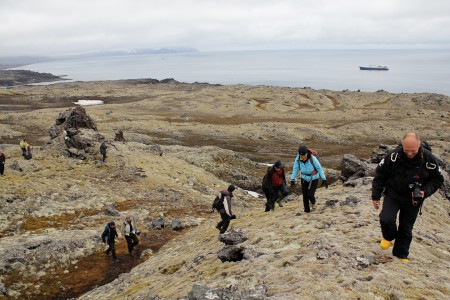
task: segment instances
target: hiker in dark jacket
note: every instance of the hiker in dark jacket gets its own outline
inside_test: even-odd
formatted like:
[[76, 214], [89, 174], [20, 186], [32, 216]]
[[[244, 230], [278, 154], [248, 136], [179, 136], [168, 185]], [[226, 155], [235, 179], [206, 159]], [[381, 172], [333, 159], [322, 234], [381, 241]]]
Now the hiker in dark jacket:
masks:
[[267, 174], [264, 178], [263, 187], [263, 191], [265, 192], [267, 200], [266, 205], [265, 212], [267, 212], [274, 209], [276, 201], [281, 208], [283, 206], [281, 201], [288, 193], [286, 186], [286, 181], [284, 168], [281, 161], [277, 160], [272, 167], [268, 168]]
[[4, 166], [6, 159], [6, 158], [3, 152], [1, 150], [0, 153], [0, 175], [3, 175], [4, 173]]
[[102, 240], [103, 242], [108, 244], [108, 248], [105, 252], [108, 256], [111, 251], [114, 260], [117, 260], [117, 258], [115, 250], [115, 241], [118, 236], [115, 226], [115, 222], [113, 221], [112, 221], [105, 226], [105, 230], [102, 234]]
[[303, 145], [299, 147], [298, 153], [294, 162], [293, 169], [291, 176], [291, 188], [294, 189], [295, 187], [295, 180], [299, 171], [301, 172], [301, 182], [303, 198], [304, 211], [308, 213], [316, 208], [316, 202], [315, 193], [318, 185], [319, 177], [322, 179], [322, 186], [328, 187], [324, 171], [319, 161], [311, 152], [306, 146]]
[[100, 153], [102, 156], [102, 162], [105, 162], [107, 150], [107, 146], [106, 146], [105, 142], [102, 142], [101, 146], [100, 144]]
[[230, 184], [227, 190], [223, 190], [219, 193], [221, 193], [221, 199], [223, 199], [223, 206], [219, 211], [221, 217], [221, 221], [216, 225], [216, 228], [220, 230], [220, 234], [221, 234], [225, 233], [229, 225], [231, 220], [236, 218], [236, 217], [232, 212], [232, 205], [233, 191], [235, 190], [235, 186]]
[[[384, 251], [393, 245], [392, 254], [404, 262], [409, 262], [408, 258], [410, 245], [412, 238], [412, 230], [423, 201], [437, 191], [439, 187], [443, 184], [444, 179], [439, 166], [435, 158], [432, 153], [423, 147], [419, 138], [416, 133], [406, 133], [402, 140], [402, 145], [389, 152], [379, 164], [376, 169], [376, 173], [372, 185], [372, 199], [374, 208], [379, 209], [381, 196], [384, 192], [384, 199], [380, 216], [381, 229], [383, 238], [380, 243], [380, 246]], [[398, 228], [396, 222], [398, 212], [399, 216]]]

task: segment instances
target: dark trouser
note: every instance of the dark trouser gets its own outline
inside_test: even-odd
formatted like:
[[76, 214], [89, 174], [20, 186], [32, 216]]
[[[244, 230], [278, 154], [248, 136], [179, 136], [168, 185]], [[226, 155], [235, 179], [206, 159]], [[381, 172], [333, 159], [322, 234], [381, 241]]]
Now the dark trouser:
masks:
[[106, 157], [106, 153], [101, 155], [104, 157], [102, 157], [102, 161], [105, 162]]
[[113, 240], [108, 242], [108, 246], [109, 246], [107, 250], [104, 252], [107, 254], [109, 254], [111, 251], [113, 259], [116, 259], [117, 258], [115, 250], [115, 243], [114, 238]]
[[28, 153], [27, 152], [26, 148], [21, 148], [22, 152], [22, 156], [24, 156]]
[[139, 242], [136, 235], [134, 233], [130, 233], [130, 235], [125, 235], [126, 241], [127, 241], [128, 251], [131, 254], [133, 250], [134, 246], [136, 246]]
[[4, 173], [4, 164], [2, 163], [0, 163], [0, 175], [3, 175]]
[[221, 234], [225, 233], [230, 223], [230, 216], [228, 214], [224, 213], [220, 213], [221, 219], [221, 220], [216, 226], [220, 231]]
[[[266, 193], [267, 202], [266, 203], [266, 212], [272, 210], [274, 210], [276, 200], [280, 200], [288, 194], [288, 192], [285, 184], [284, 183], [281, 185], [272, 187], [272, 191], [268, 193]], [[280, 191], [281, 193], [281, 198], [280, 195]]]
[[317, 188], [318, 183], [318, 179], [310, 181], [310, 182], [307, 181], [302, 179], [301, 181], [303, 198], [304, 210], [306, 212], [311, 212], [309, 203], [314, 204], [316, 203], [315, 195], [315, 192]]
[[[394, 197], [388, 194], [385, 194], [382, 209], [380, 215], [380, 221], [383, 238], [386, 240], [391, 241], [395, 240], [392, 252], [394, 256], [401, 258], [407, 258], [409, 254], [409, 250], [412, 239], [412, 232], [419, 210], [419, 206], [412, 206], [412, 199]], [[399, 216], [398, 229], [396, 223], [398, 211], [399, 212]]]

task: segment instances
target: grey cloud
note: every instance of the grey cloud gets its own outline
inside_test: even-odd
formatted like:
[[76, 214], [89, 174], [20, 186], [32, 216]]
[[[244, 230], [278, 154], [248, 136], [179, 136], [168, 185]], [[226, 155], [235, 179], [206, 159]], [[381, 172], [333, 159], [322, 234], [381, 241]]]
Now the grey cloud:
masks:
[[135, 0], [131, 1], [81, 0], [60, 1], [56, 0], [0, 0], [0, 37], [2, 44], [0, 56], [27, 54], [59, 54], [144, 47], [155, 48], [173, 46], [193, 47], [201, 50], [266, 49], [326, 47], [379, 47], [424, 45], [430, 47], [450, 47], [450, 37], [447, 32], [450, 27], [450, 1], [444, 0], [427, 1], [423, 0], [385, 0], [373, 1], [351, 0], [299, 0], [260, 1], [254, 0], [241, 1], [235, 0], [227, 1], [191, 0], [154, 1]]

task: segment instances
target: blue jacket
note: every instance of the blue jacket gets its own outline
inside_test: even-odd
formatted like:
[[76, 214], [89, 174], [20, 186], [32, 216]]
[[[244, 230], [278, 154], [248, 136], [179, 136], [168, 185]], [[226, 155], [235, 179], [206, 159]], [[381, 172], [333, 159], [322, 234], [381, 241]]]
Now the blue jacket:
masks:
[[[326, 180], [325, 174], [323, 169], [320, 163], [316, 157], [312, 155], [313, 159], [314, 167], [311, 163], [309, 158], [304, 162], [299, 159], [299, 155], [298, 153], [295, 160], [291, 177], [291, 181], [295, 181], [296, 178], [299, 171], [301, 172], [301, 178], [309, 183], [311, 180], [315, 180], [319, 178], [319, 175], [322, 180]], [[316, 174], [311, 176], [311, 173], [315, 170], [319, 171]]]

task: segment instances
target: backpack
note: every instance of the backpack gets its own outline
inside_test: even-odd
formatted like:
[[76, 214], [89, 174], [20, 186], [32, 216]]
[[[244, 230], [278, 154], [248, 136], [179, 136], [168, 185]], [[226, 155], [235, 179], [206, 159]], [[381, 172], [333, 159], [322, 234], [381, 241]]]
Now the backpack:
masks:
[[[310, 159], [309, 157], [310, 162], [314, 169], [314, 170], [311, 174], [311, 176], [317, 174], [318, 172], [313, 161], [313, 157], [317, 157], [316, 158], [319, 162], [320, 163], [319, 157], [318, 155], [318, 151], [312, 148], [307, 147], [307, 149], [310, 154]], [[298, 160], [299, 168], [300, 170], [300, 160]]]
[[219, 193], [214, 199], [212, 205], [212, 211], [216, 210], [217, 211], [224, 209], [223, 198], [223, 196], [221, 192], [219, 192]]
[[262, 189], [264, 193], [268, 193], [270, 189], [270, 175], [271, 175], [269, 171], [270, 171], [271, 167], [268, 167], [267, 170], [266, 174], [263, 176], [262, 183]]
[[104, 226], [104, 230], [101, 237], [102, 241], [102, 242], [106, 243], [108, 240], [110, 232], [109, 223]]

